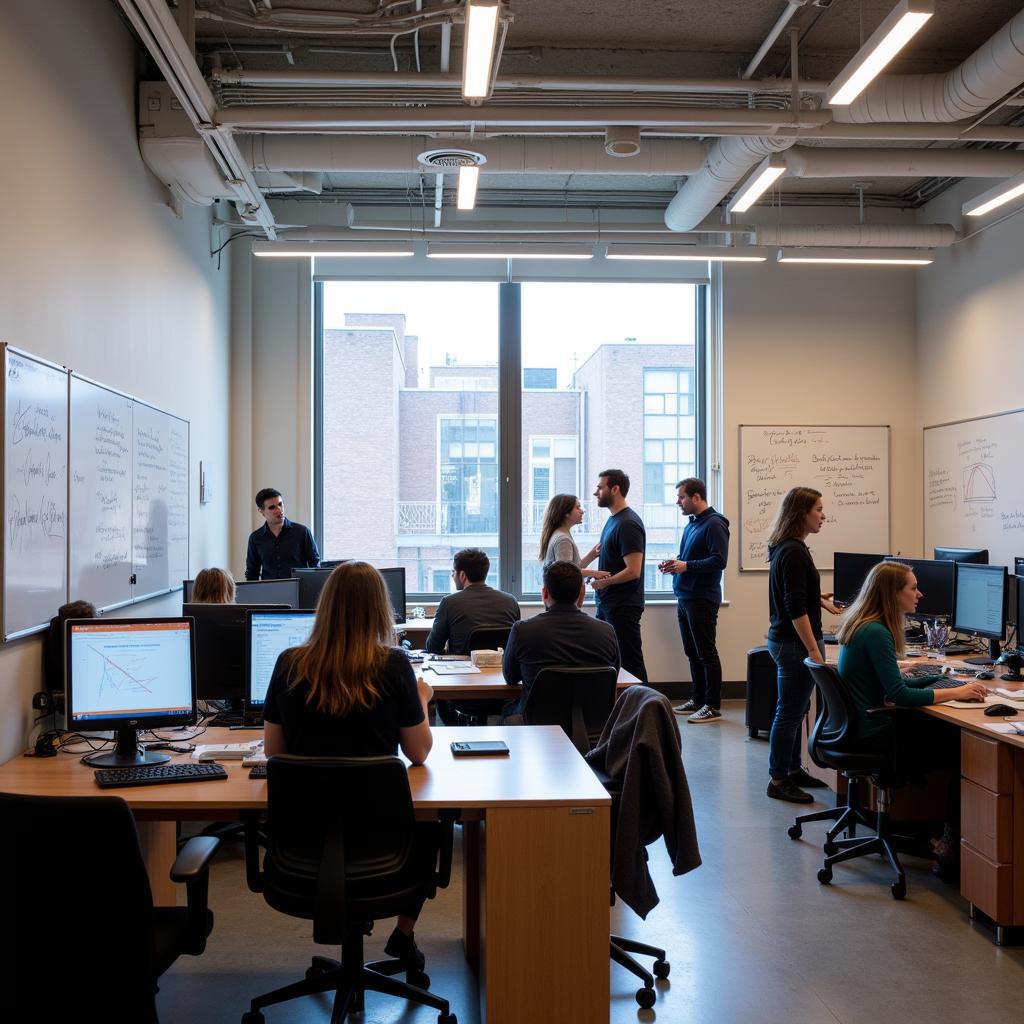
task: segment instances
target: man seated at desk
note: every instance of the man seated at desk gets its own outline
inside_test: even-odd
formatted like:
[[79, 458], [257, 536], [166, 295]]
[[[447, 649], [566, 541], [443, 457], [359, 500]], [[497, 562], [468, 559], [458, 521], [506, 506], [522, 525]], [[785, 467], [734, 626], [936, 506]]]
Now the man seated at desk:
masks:
[[575, 667], [611, 665], [619, 672], [620, 654], [614, 630], [610, 624], [593, 618], [582, 611], [585, 594], [584, 582], [580, 568], [572, 562], [556, 561], [544, 568], [541, 595], [546, 611], [530, 619], [518, 622], [513, 626], [503, 658], [503, 675], [508, 684], [522, 683], [522, 692], [518, 700], [508, 703], [502, 711], [502, 724], [522, 724], [522, 716], [531, 688], [542, 669], [555, 666]]

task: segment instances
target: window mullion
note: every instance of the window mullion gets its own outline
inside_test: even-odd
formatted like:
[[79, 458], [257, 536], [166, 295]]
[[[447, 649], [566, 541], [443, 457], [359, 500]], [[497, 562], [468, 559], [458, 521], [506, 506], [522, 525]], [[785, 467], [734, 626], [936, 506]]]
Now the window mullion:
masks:
[[520, 284], [504, 283], [499, 286], [499, 538], [500, 586], [502, 590], [517, 595], [522, 595], [522, 446], [521, 384], [522, 380], [521, 290]]

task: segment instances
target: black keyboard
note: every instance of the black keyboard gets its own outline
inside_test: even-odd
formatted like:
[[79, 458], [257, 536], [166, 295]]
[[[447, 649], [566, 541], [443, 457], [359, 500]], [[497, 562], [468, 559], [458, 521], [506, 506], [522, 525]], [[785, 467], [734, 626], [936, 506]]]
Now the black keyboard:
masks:
[[267, 779], [267, 765], [265, 761], [264, 763], [252, 766], [249, 775], [250, 779]]
[[96, 770], [94, 774], [97, 785], [102, 788], [123, 787], [220, 779], [225, 779], [229, 776], [222, 765], [210, 762], [173, 762], [163, 764]]

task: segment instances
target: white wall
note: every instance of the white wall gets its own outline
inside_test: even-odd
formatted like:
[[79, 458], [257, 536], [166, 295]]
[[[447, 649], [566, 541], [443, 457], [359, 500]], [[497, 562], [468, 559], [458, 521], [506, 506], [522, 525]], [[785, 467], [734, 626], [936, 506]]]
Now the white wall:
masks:
[[[0, 42], [0, 111], [4, 154], [0, 164], [0, 337], [9, 343], [63, 364], [191, 420], [191, 567], [224, 563], [228, 552], [228, 394], [229, 268], [210, 259], [210, 212], [192, 209], [179, 221], [166, 206], [167, 193], [141, 163], [136, 140], [136, 50], [113, 4], [103, 0], [13, 0], [5, 4]], [[37, 636], [0, 647], [0, 761], [24, 748], [31, 724], [30, 695], [41, 686], [40, 640]], [[211, 505], [198, 505], [198, 460], [213, 464], [218, 497]]]

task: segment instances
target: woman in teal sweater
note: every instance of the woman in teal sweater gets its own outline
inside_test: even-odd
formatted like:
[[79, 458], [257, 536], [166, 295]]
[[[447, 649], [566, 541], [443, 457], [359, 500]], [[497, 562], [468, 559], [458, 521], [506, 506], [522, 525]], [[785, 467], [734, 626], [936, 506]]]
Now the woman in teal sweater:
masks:
[[[902, 707], [919, 707], [952, 700], [980, 700], [986, 695], [985, 685], [973, 680], [953, 688], [936, 690], [928, 686], [941, 676], [903, 677], [896, 659], [904, 653], [904, 617], [915, 612], [921, 596], [913, 570], [899, 562], [882, 562], [872, 569], [853, 602], [845, 612], [836, 632], [840, 646], [838, 670], [855, 708], [859, 741], [865, 746], [886, 746], [891, 725], [883, 718], [869, 718], [867, 710], [887, 702]], [[908, 735], [910, 749], [903, 756], [925, 770], [944, 770], [952, 773], [946, 811], [947, 823], [942, 839], [934, 843], [940, 876], [954, 877], [958, 861], [959, 803], [959, 735], [920, 715]]]

